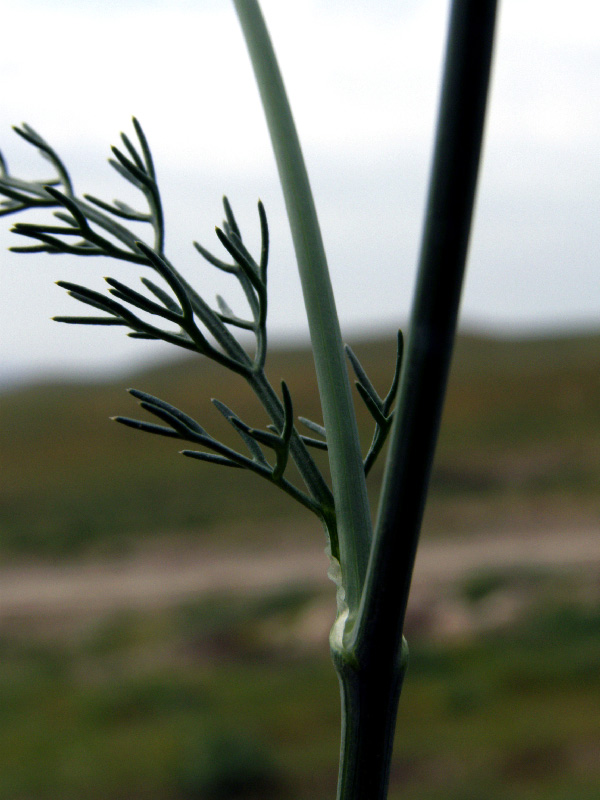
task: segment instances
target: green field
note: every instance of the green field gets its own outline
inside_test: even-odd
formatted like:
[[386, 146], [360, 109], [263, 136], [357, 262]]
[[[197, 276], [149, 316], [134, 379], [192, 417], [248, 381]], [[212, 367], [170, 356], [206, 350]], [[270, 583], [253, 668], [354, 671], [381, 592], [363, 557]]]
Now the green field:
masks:
[[[190, 602], [82, 614], [4, 611], [0, 618], [0, 800], [330, 800], [335, 794], [339, 732], [338, 689], [325, 638], [316, 644], [305, 632], [316, 611], [323, 608], [326, 628], [334, 620], [334, 591], [291, 585], [275, 592], [202, 595]], [[596, 800], [600, 792], [600, 589], [594, 571], [528, 566], [459, 573], [431, 603], [409, 608], [410, 667], [400, 709], [390, 800]], [[306, 512], [250, 475], [191, 462], [177, 455], [177, 443], [146, 436], [108, 422], [113, 414], [137, 416], [136, 404], [123, 390], [128, 385], [162, 396], [196, 417], [212, 432], [229, 436], [208, 398], [216, 395], [254, 425], [266, 422], [241, 383], [208, 362], [180, 361], [115, 382], [91, 384], [44, 384], [0, 394], [0, 567], [7, 574], [30, 564], [53, 575], [56, 564], [89, 565], [127, 553], [132, 559], [150, 543], [165, 551], [193, 539], [216, 548], [274, 548], [308, 526]], [[458, 341], [425, 523], [425, 537], [440, 542], [493, 533], [598, 530], [600, 504], [600, 335], [516, 341], [463, 336]], [[307, 351], [273, 352], [269, 370], [274, 383], [284, 376], [291, 388], [297, 414], [319, 419], [316, 389]], [[388, 384], [394, 344], [392, 340], [351, 343], [382, 392]], [[459, 635], [441, 635], [435, 618], [448, 602], [471, 622]], [[518, 601], [518, 613], [489, 625], [490, 611]], [[363, 415], [360, 430], [366, 448], [371, 430]], [[374, 493], [381, 477], [381, 464], [369, 480]], [[315, 523], [315, 546], [323, 548], [322, 533]], [[242, 521], [257, 539], [249, 543]]]
[[[296, 644], [282, 646], [279, 634], [294, 629], [316, 598], [303, 590], [290, 590], [250, 601], [219, 595], [159, 612], [119, 613], [83, 627], [75, 638], [47, 628], [43, 635], [15, 629], [0, 639], [0, 799], [189, 800], [240, 798], [327, 800], [335, 795], [339, 718], [337, 681], [326, 651]], [[411, 664], [401, 704], [392, 780], [391, 800], [594, 800], [600, 791], [600, 609], [544, 598], [516, 625], [461, 642], [437, 642], [415, 632], [411, 635]]]
[[[230, 441], [232, 434], [210, 402], [211, 396], [221, 399], [252, 425], [263, 426], [268, 422], [241, 380], [198, 357], [106, 383], [40, 385], [0, 395], [0, 558], [9, 558], [17, 554], [56, 557], [85, 552], [119, 551], [132, 539], [175, 533], [210, 539], [223, 523], [272, 519], [307, 519], [308, 513], [254, 475], [212, 467], [179, 457], [177, 443], [122, 428], [107, 419], [114, 414], [138, 417], [137, 403], [123, 391], [129, 385], [162, 397], [198, 419], [212, 433]], [[600, 504], [600, 335], [517, 341], [464, 336], [457, 343], [426, 519], [426, 530], [434, 536], [511, 526], [598, 520]], [[284, 377], [291, 387], [296, 414], [320, 420], [317, 394], [310, 356], [306, 350], [275, 351], [266, 366], [274, 384]], [[395, 343], [390, 339], [351, 343], [381, 392], [388, 390]], [[366, 449], [371, 434], [370, 419], [361, 413], [361, 435]], [[375, 494], [381, 476], [382, 458], [370, 476], [370, 487]]]

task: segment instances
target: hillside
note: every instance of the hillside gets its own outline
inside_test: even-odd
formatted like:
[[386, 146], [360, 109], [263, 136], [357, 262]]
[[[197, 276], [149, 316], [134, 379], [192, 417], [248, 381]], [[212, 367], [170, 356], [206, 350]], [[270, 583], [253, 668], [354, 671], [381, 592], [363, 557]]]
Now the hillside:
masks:
[[[219, 524], [247, 521], [265, 537], [277, 535], [277, 520], [307, 520], [307, 512], [254, 476], [194, 462], [177, 455], [178, 443], [137, 433], [108, 422], [111, 415], [139, 416], [136, 402], [123, 391], [129, 385], [165, 398], [199, 420], [211, 433], [230, 438], [227, 427], [209, 401], [214, 396], [226, 402], [247, 422], [263, 427], [267, 421], [242, 381], [203, 359], [186, 359], [111, 382], [96, 384], [42, 384], [0, 395], [0, 556], [5, 559], [18, 555], [54, 556], [119, 551], [135, 539], [174, 533], [218, 541]], [[532, 340], [504, 340], [462, 335], [457, 343], [425, 524], [427, 534], [434, 536], [497, 528], [588, 524], [599, 517], [600, 498], [600, 335]], [[272, 352], [267, 369], [275, 386], [283, 376], [290, 386], [296, 414], [320, 420], [316, 387], [309, 352], [297, 348]], [[351, 342], [375, 384], [383, 393], [391, 379], [394, 345], [393, 339]], [[361, 434], [366, 448], [372, 430], [367, 415], [361, 415]], [[369, 483], [376, 491], [383, 464], [379, 462]]]

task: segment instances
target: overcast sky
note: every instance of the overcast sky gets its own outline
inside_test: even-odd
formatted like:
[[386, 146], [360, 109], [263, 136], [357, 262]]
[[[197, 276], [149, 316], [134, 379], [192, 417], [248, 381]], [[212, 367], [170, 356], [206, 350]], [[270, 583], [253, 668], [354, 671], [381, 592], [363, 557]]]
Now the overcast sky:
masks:
[[[71, 167], [76, 189], [110, 199], [123, 195], [121, 180], [105, 162], [122, 129], [130, 132], [132, 113], [140, 119], [150, 140], [164, 196], [168, 254], [208, 299], [230, 290], [215, 270], [202, 264], [190, 243], [195, 239], [219, 251], [213, 227], [222, 221], [221, 195], [227, 193], [251, 245], [257, 242], [256, 200], [262, 197], [271, 223], [270, 328], [272, 339], [306, 335], [305, 317], [278, 181], [252, 73], [232, 4], [225, 0], [4, 0], [2, 16], [0, 146], [14, 174], [45, 178], [49, 168], [9, 128], [25, 120], [51, 141]], [[329, 259], [343, 331], [350, 341], [360, 328], [393, 331], [409, 314], [429, 170], [449, 4], [444, 0], [310, 0], [293, 3], [263, 0], [262, 5], [276, 48], [305, 153]], [[501, 8], [484, 155], [462, 312], [462, 327], [503, 334], [600, 325], [600, 4], [595, 0], [503, 0]], [[40, 373], [98, 373], [169, 355], [167, 346], [129, 340], [119, 329], [74, 328], [49, 321], [50, 316], [85, 311], [53, 283], [62, 278], [102, 289], [104, 275], [135, 281], [139, 272], [102, 260], [8, 254], [7, 248], [19, 238], [7, 232], [14, 218], [0, 218], [0, 381]]]

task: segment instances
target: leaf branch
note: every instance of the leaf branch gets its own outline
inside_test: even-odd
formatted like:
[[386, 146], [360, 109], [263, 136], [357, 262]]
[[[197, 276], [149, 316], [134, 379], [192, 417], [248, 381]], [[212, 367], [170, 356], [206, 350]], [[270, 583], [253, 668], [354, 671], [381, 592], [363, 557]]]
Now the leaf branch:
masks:
[[391, 410], [397, 393], [401, 371], [403, 348], [403, 337], [401, 331], [397, 332], [397, 349], [394, 374], [390, 388], [385, 398], [381, 399], [357, 357], [348, 345], [344, 348], [357, 378], [355, 385], [360, 396], [375, 422], [375, 429], [370, 446], [364, 461], [365, 476], [369, 473], [387, 438], [393, 422], [393, 414]]
[[[11, 248], [17, 252], [103, 256], [138, 264], [159, 275], [162, 286], [145, 276], [140, 279], [147, 294], [113, 277], [107, 277], [108, 295], [74, 282], [58, 282], [74, 299], [103, 313], [90, 316], [59, 316], [54, 318], [63, 323], [123, 327], [132, 339], [161, 340], [207, 357], [244, 378], [260, 400], [271, 421], [265, 431], [249, 427], [219, 400], [214, 403], [240, 436], [250, 456], [238, 452], [215, 440], [194, 421], [162, 400], [133, 391], [143, 408], [165, 424], [117, 417], [118, 422], [134, 429], [200, 444], [205, 450], [184, 451], [187, 456], [215, 464], [250, 469], [277, 485], [320, 517], [329, 535], [332, 552], [339, 557], [336, 515], [331, 491], [309, 452], [310, 440], [299, 435], [294, 426], [291, 395], [283, 382], [281, 400], [264, 374], [267, 350], [267, 272], [269, 256], [269, 230], [264, 206], [259, 200], [260, 254], [256, 260], [246, 246], [228, 198], [223, 197], [224, 220], [216, 235], [231, 261], [222, 260], [197, 243], [195, 248], [209, 264], [236, 279], [247, 301], [249, 317], [235, 313], [223, 297], [217, 296], [217, 307], [213, 309], [172, 264], [164, 251], [164, 216], [151, 150], [138, 120], [133, 120], [135, 138], [122, 133], [120, 147], [113, 147], [109, 162], [116, 173], [140, 192], [147, 208], [140, 210], [118, 200], [108, 202], [88, 193], [78, 197], [68, 172], [58, 154], [40, 135], [24, 124], [17, 133], [51, 162], [56, 175], [49, 180], [24, 181], [10, 174], [5, 160], [0, 155], [0, 214], [4, 215], [43, 208], [54, 208], [54, 222], [17, 222], [12, 230], [34, 244]], [[290, 457], [297, 466], [307, 491], [297, 488], [284, 476]], [[234, 334], [240, 330], [253, 332], [255, 343], [253, 356]], [[155, 235], [152, 242], [140, 240], [139, 222], [149, 226]], [[274, 464], [268, 462], [262, 448], [268, 447], [275, 454]], [[174, 329], [162, 325], [170, 322]]]

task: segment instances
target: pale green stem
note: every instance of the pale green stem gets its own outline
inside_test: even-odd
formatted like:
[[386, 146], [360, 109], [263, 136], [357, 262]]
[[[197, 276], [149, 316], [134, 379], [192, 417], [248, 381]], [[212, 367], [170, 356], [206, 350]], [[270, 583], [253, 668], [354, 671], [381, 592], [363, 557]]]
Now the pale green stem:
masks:
[[372, 529], [362, 458], [340, 330], [323, 244], [307, 174], [297, 134], [281, 76], [269, 36], [257, 0], [233, 0], [243, 31], [262, 100], [284, 195], [305, 301], [326, 430], [338, 529], [342, 578], [350, 613], [356, 613], [367, 569]]

